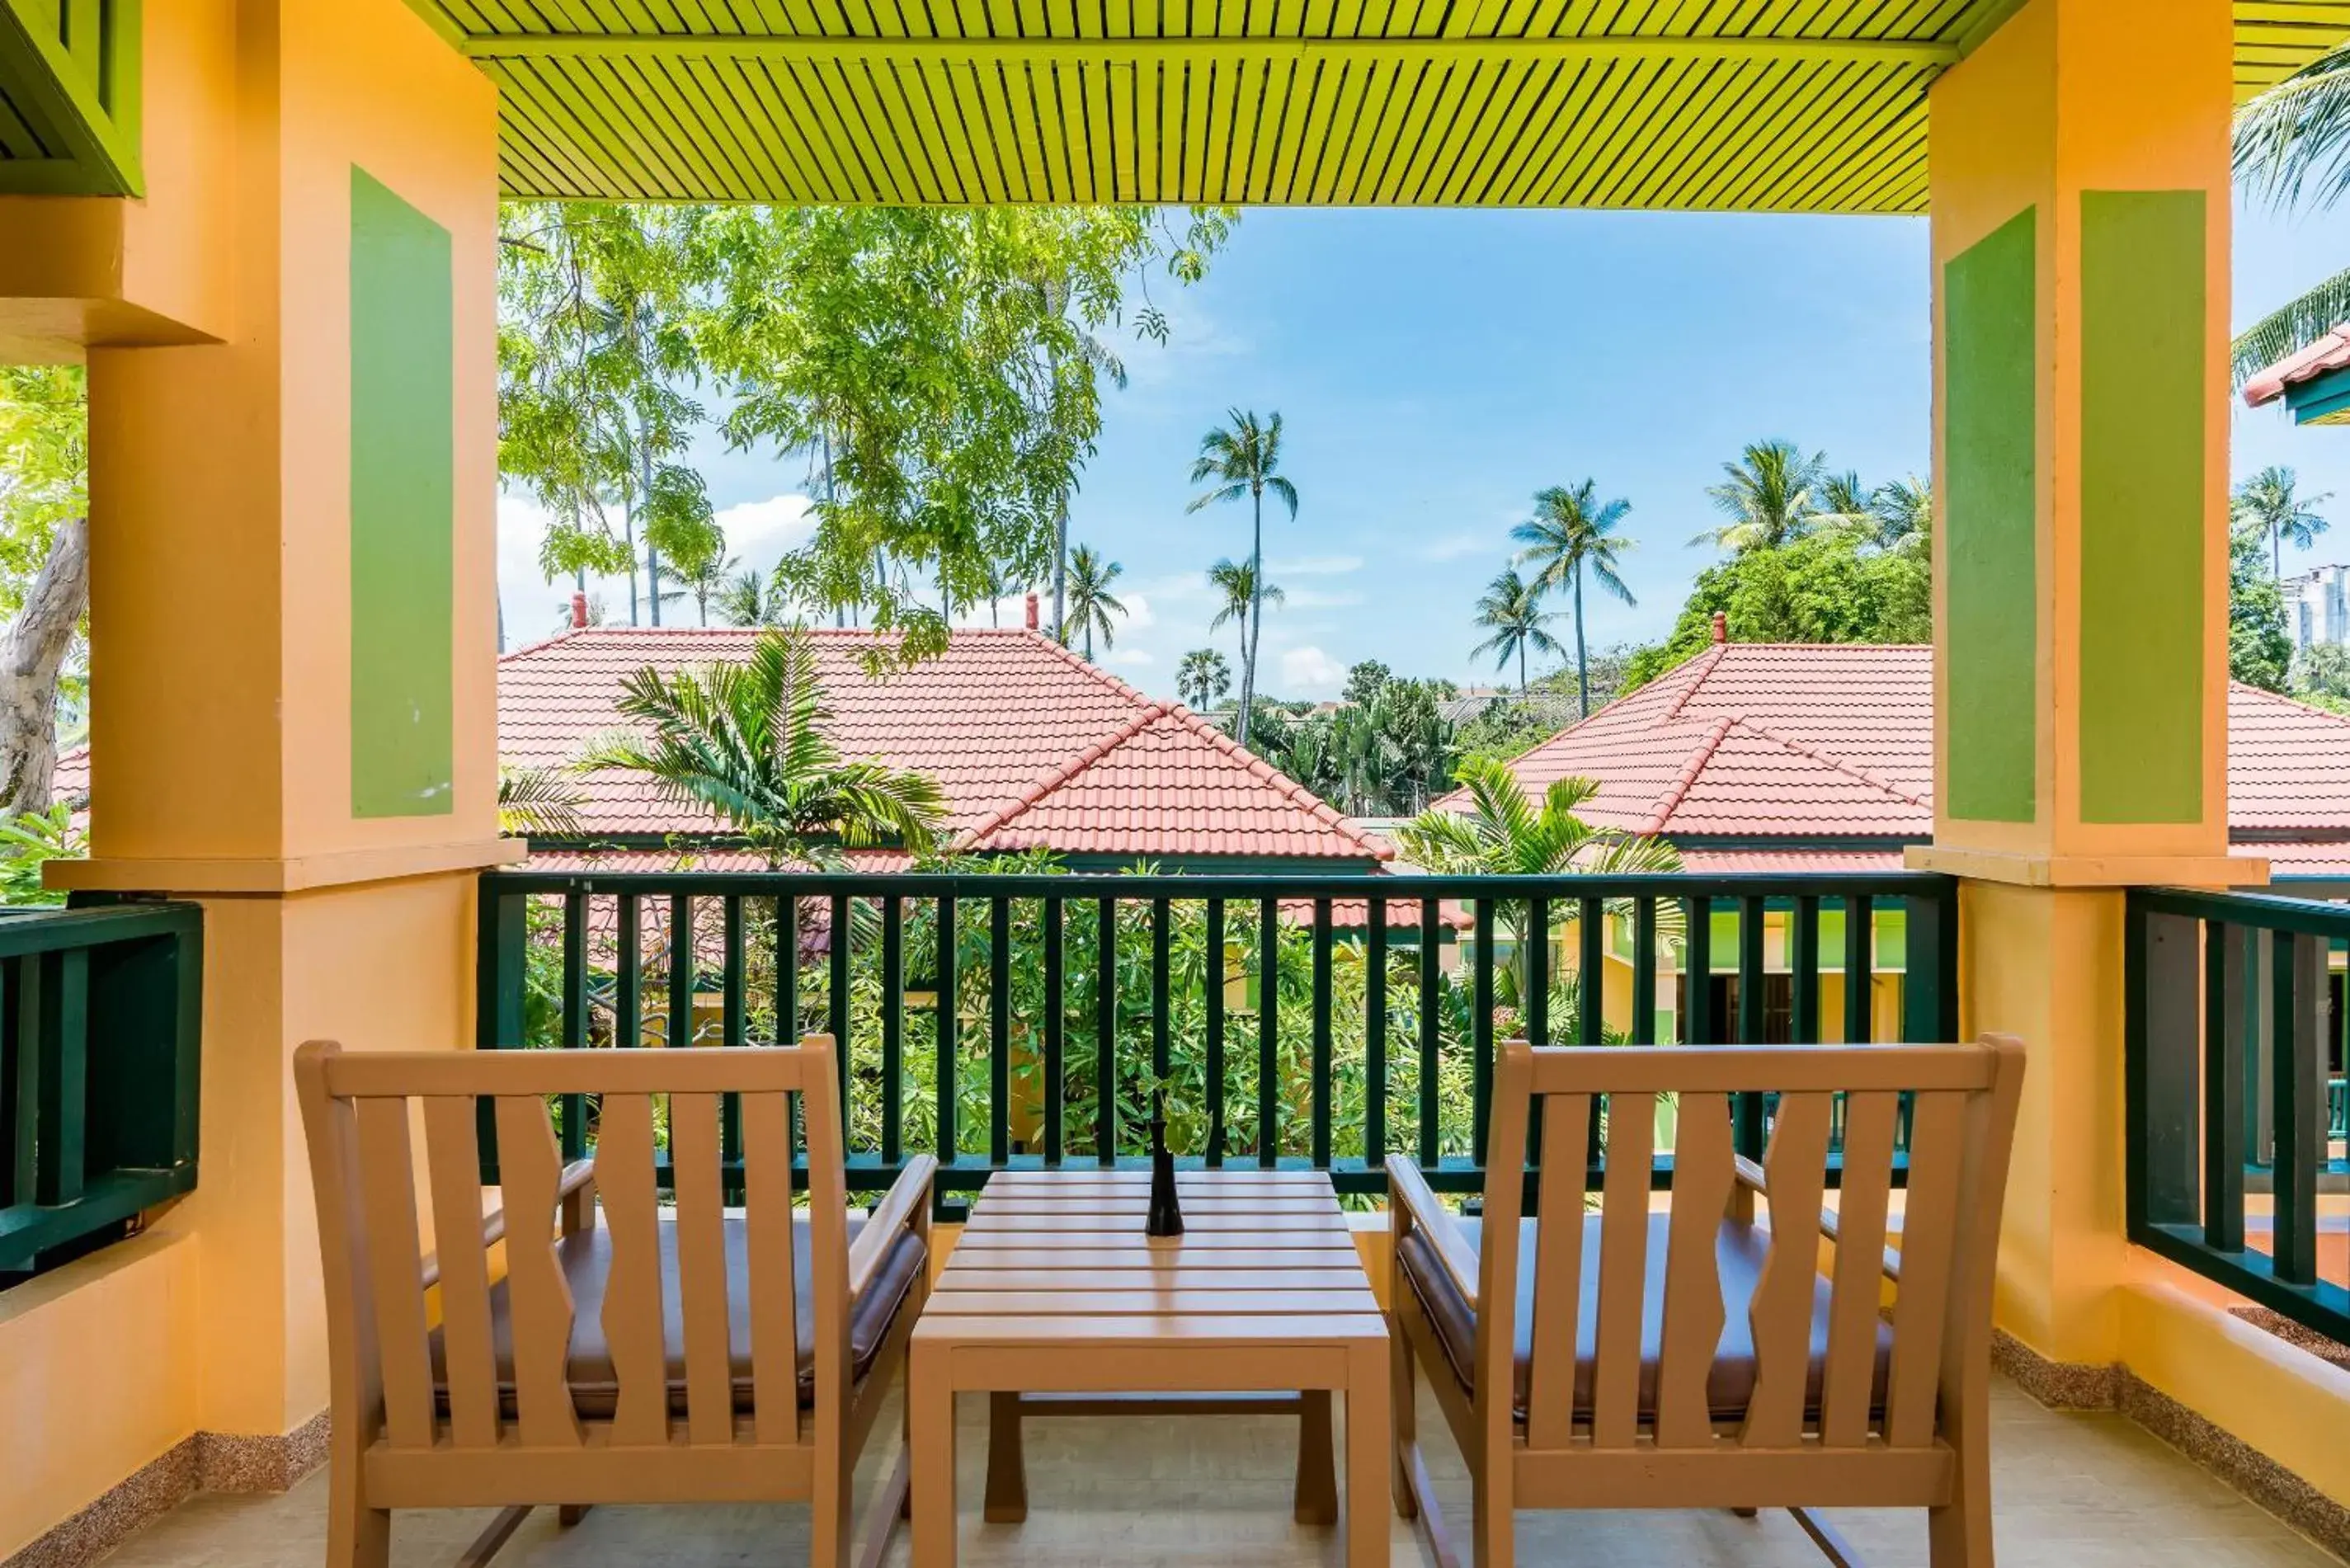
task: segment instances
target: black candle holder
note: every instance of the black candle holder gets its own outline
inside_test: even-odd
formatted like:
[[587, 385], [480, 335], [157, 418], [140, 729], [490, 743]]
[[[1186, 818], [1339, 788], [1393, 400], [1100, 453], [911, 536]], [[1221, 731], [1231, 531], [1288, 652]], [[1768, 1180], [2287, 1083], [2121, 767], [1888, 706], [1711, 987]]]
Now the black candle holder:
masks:
[[1173, 1156], [1166, 1145], [1165, 1094], [1163, 1088], [1154, 1093], [1151, 1127], [1151, 1180], [1145, 1233], [1154, 1237], [1176, 1237], [1185, 1232], [1177, 1190]]

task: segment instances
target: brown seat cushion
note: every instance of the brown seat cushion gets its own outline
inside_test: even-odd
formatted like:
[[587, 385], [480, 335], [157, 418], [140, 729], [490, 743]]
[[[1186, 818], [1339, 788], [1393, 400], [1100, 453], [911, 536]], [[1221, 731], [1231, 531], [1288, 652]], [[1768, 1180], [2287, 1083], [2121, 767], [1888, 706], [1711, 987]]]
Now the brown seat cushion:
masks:
[[[617, 1404], [617, 1380], [600, 1319], [612, 1261], [609, 1230], [601, 1225], [558, 1241], [555, 1252], [573, 1297], [574, 1317], [567, 1371], [581, 1418], [609, 1419]], [[899, 1233], [862, 1294], [851, 1302], [849, 1330], [855, 1375], [862, 1376], [887, 1334], [912, 1284], [927, 1265], [927, 1248], [910, 1228]], [[747, 1220], [729, 1215], [723, 1221], [727, 1264], [729, 1345], [734, 1407], [741, 1413], [754, 1408], [752, 1343], [748, 1291]], [[683, 1322], [674, 1223], [658, 1224], [664, 1341], [671, 1412], [681, 1417], [687, 1413]], [[814, 1403], [814, 1319], [810, 1229], [803, 1216], [794, 1223], [797, 1380], [801, 1405]], [[491, 1330], [502, 1414], [515, 1418], [511, 1302], [508, 1285], [502, 1279], [490, 1292]], [[430, 1348], [439, 1405], [445, 1415], [448, 1406], [442, 1334], [434, 1329]], [[847, 1232], [853, 1241], [864, 1221], [851, 1217]]]
[[[1718, 1269], [1724, 1300], [1725, 1322], [1708, 1381], [1708, 1400], [1715, 1419], [1731, 1419], [1743, 1415], [1754, 1386], [1756, 1369], [1748, 1311], [1768, 1251], [1770, 1231], [1744, 1221], [1724, 1219], [1717, 1235]], [[1472, 1387], [1476, 1315], [1444, 1269], [1426, 1234], [1414, 1229], [1398, 1244], [1397, 1258], [1435, 1330], [1453, 1372], [1464, 1390]], [[1651, 1214], [1645, 1256], [1638, 1409], [1644, 1420], [1654, 1416], [1659, 1358], [1669, 1214]], [[1593, 1410], [1601, 1216], [1586, 1215], [1577, 1324], [1574, 1407], [1576, 1419], [1589, 1419]], [[1520, 1222], [1514, 1342], [1514, 1412], [1519, 1421], [1526, 1419], [1532, 1345], [1537, 1220], [1529, 1217]], [[1822, 1276], [1814, 1281], [1806, 1410], [1817, 1414], [1828, 1338], [1830, 1282]], [[1872, 1410], [1882, 1411], [1891, 1346], [1890, 1326], [1877, 1320]], [[1454, 1220], [1473, 1254], [1483, 1241], [1480, 1220]]]

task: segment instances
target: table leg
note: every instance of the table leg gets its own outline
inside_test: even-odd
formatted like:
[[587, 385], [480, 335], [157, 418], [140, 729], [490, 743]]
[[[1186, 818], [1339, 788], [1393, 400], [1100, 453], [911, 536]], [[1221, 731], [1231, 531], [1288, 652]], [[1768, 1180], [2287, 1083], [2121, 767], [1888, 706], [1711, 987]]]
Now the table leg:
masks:
[[951, 1568], [956, 1559], [955, 1450], [954, 1399], [946, 1353], [916, 1342], [910, 1359], [909, 1398], [910, 1407], [912, 1554], [913, 1568]]
[[1390, 1425], [1388, 1347], [1381, 1341], [1356, 1346], [1349, 1356], [1346, 1417], [1347, 1436], [1346, 1561], [1348, 1568], [1384, 1568], [1390, 1563], [1389, 1523], [1392, 1435]]
[[1300, 1419], [1294, 1501], [1294, 1517], [1298, 1523], [1323, 1526], [1335, 1525], [1338, 1520], [1337, 1483], [1335, 1465], [1331, 1390], [1309, 1389], [1300, 1392]]
[[1021, 1395], [1016, 1392], [996, 1391], [990, 1394], [989, 1445], [983, 1516], [989, 1523], [1019, 1523], [1027, 1518]]

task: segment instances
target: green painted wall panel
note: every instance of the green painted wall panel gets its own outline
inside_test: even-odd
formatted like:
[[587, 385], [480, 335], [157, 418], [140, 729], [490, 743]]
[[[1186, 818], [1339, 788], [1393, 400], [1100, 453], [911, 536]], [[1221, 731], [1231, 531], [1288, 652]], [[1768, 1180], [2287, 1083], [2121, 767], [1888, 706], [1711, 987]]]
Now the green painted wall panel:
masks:
[[1947, 579], [1941, 655], [1946, 662], [1948, 806], [1957, 819], [2029, 823], [2037, 806], [2036, 377], [2036, 213], [2029, 208], [1950, 261], [1944, 267], [1944, 366], [1945, 534], [1941, 566]]
[[2205, 425], [2208, 400], [2220, 391], [2209, 371], [2206, 338], [2206, 197], [2200, 191], [2084, 192], [2081, 213], [2082, 318], [2080, 815], [2084, 822], [2116, 824], [2197, 822], [2203, 814]]
[[445, 815], [452, 812], [453, 547], [453, 275], [451, 234], [373, 178], [354, 167], [351, 189], [350, 336], [350, 511], [351, 803], [358, 818]]

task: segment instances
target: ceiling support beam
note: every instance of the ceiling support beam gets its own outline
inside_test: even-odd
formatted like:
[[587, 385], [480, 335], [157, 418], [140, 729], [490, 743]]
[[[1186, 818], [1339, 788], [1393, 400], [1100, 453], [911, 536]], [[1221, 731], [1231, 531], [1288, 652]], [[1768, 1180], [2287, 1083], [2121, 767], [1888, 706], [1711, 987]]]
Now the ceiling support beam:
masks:
[[1555, 60], [1642, 62], [1694, 61], [1847, 63], [1937, 70], [1957, 63], [1962, 53], [1958, 42], [1829, 38], [1553, 36], [1245, 37], [1203, 36], [1048, 38], [608, 34], [471, 35], [459, 43], [463, 53], [477, 59], [726, 57], [778, 62], [822, 61], [850, 57], [873, 63], [947, 64], [992, 61], [1139, 67], [1159, 62], [1231, 64], [1314, 59], [1374, 62], [1458, 58], [1494, 62]]

